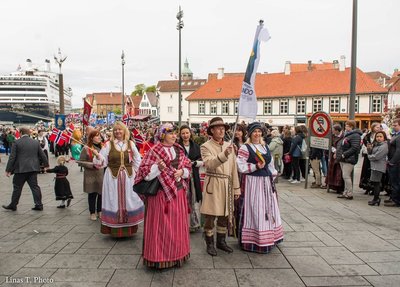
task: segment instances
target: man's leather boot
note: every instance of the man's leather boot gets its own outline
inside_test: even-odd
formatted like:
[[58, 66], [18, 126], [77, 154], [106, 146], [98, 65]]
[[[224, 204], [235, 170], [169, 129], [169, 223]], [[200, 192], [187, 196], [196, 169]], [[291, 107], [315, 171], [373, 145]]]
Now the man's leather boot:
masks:
[[212, 256], [216, 256], [217, 254], [217, 252], [214, 246], [214, 236], [207, 236], [205, 233], [204, 236], [205, 234], [205, 239], [207, 247], [207, 253]]
[[225, 240], [226, 234], [221, 233], [217, 233], [217, 241], [216, 246], [217, 248], [227, 252], [230, 253], [234, 252], [233, 251], [233, 249], [227, 245], [226, 241]]

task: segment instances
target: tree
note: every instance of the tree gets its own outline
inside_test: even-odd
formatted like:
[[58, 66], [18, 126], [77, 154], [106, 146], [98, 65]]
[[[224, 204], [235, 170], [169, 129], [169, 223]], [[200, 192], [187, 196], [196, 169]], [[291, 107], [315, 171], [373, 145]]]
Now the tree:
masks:
[[119, 115], [122, 114], [121, 107], [115, 107], [113, 111], [114, 113]]
[[131, 94], [131, 96], [135, 96], [138, 95], [142, 96], [144, 92], [146, 89], [146, 88], [145, 84], [137, 84], [136, 86], [135, 84], [135, 89]]
[[151, 85], [153, 86], [146, 87], [146, 92], [156, 92], [156, 86], [155, 85]]

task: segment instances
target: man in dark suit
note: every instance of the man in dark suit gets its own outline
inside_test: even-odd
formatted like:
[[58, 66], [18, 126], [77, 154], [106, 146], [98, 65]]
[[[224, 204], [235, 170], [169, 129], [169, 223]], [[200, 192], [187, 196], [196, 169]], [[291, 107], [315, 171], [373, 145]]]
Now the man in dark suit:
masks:
[[40, 188], [37, 181], [37, 175], [40, 170], [40, 164], [42, 163], [44, 167], [49, 167], [48, 160], [40, 146], [39, 141], [33, 139], [29, 137], [30, 133], [30, 129], [24, 127], [20, 129], [21, 138], [14, 142], [6, 168], [6, 176], [9, 177], [14, 173], [13, 182], [13, 190], [11, 202], [8, 206], [4, 205], [2, 207], [8, 210], [16, 211], [24, 184], [27, 182], [32, 192], [35, 206], [31, 210], [43, 210], [42, 197]]

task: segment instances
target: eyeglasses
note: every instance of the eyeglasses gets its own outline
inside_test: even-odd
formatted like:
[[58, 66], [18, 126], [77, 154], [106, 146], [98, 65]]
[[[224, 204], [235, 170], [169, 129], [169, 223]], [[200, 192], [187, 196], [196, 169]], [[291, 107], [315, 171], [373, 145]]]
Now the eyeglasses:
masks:
[[162, 131], [162, 133], [175, 133], [176, 131], [176, 129], [167, 127], [168, 128], [163, 128]]

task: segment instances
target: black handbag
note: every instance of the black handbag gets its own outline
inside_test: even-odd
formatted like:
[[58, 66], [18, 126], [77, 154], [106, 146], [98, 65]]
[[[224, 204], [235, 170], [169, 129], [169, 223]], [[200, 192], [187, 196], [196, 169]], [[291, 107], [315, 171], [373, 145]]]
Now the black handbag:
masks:
[[160, 187], [160, 183], [157, 177], [155, 177], [155, 178], [149, 181], [144, 180], [144, 179], [137, 183], [138, 184], [133, 185], [133, 190], [138, 194], [146, 196], [155, 196], [157, 193]]

